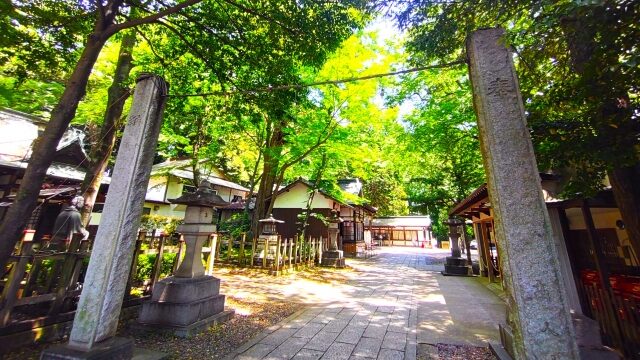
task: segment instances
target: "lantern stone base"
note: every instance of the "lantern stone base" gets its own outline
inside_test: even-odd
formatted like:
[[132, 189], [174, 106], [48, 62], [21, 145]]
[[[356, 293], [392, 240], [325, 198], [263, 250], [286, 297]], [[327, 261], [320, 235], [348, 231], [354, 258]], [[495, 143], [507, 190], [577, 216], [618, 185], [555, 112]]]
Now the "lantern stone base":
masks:
[[440, 273], [446, 276], [473, 276], [473, 274], [471, 266], [465, 258], [459, 257], [450, 256], [446, 258], [446, 262], [444, 266], [445, 270]]
[[54, 360], [95, 359], [109, 359], [124, 360], [132, 359], [134, 352], [134, 343], [132, 339], [118, 337], [114, 337], [94, 344], [92, 348], [86, 351], [73, 348], [67, 344], [54, 346], [43, 351], [41, 355], [40, 359]]
[[139, 319], [140, 328], [145, 328], [173, 332], [176, 336], [189, 337], [213, 324], [227, 320], [233, 315], [232, 311], [224, 312], [225, 295], [219, 294], [220, 280], [211, 276], [202, 276], [194, 278], [181, 278], [172, 276], [159, 281], [154, 287], [151, 300], [143, 304]]
[[321, 266], [341, 268], [345, 268], [345, 261], [343, 251], [339, 250], [329, 250], [322, 253]]

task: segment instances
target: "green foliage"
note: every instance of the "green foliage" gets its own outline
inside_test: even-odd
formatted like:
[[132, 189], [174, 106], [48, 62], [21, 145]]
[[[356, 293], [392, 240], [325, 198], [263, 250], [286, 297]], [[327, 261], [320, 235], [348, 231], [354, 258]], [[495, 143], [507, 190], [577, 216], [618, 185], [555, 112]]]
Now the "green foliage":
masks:
[[165, 216], [153, 214], [148, 215], [143, 215], [141, 219], [140, 230], [151, 231], [157, 229], [161, 229], [164, 233], [169, 235], [175, 233], [177, 226], [182, 223], [182, 219], [174, 217]]
[[[134, 279], [136, 283], [142, 283], [145, 281], [150, 279], [152, 274], [154, 264], [157, 258], [157, 254], [139, 254], [138, 257], [136, 272]], [[174, 261], [176, 260], [177, 253], [163, 253], [162, 261], [159, 278], [162, 278], [171, 275]]]
[[431, 218], [434, 232], [439, 239], [447, 239], [447, 227], [442, 223], [447, 219], [450, 208], [465, 197], [473, 190], [484, 182], [484, 175], [478, 139], [478, 132], [473, 109], [469, 79], [464, 68], [456, 69], [434, 70], [405, 76], [396, 90], [388, 99], [393, 102], [412, 100], [414, 108], [404, 119], [407, 136], [407, 171], [414, 175], [407, 181], [406, 190], [412, 213], [428, 214]]
[[591, 194], [602, 187], [602, 180], [607, 171], [635, 164], [640, 158], [640, 127], [638, 122], [640, 70], [640, 48], [637, 43], [640, 36], [640, 14], [638, 2], [600, 1], [514, 1], [502, 2], [486, 0], [470, 2], [440, 2], [419, 1], [406, 8], [399, 16], [404, 25], [410, 26], [411, 39], [409, 46], [413, 61], [417, 63], [460, 57], [463, 51], [464, 39], [472, 30], [500, 25], [507, 29], [507, 41], [517, 53], [516, 64], [524, 102], [540, 169], [559, 171], [569, 183], [565, 188], [566, 195]]
[[231, 237], [235, 239], [241, 236], [249, 231], [251, 226], [249, 217], [245, 211], [238, 213], [234, 214], [229, 218], [219, 223], [217, 227], [218, 231], [228, 233]]

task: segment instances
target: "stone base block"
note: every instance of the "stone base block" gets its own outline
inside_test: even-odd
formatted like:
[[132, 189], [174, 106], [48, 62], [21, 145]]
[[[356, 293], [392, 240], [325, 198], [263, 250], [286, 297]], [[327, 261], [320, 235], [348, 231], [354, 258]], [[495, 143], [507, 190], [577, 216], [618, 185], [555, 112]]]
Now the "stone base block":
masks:
[[489, 346], [490, 350], [495, 357], [496, 359], [501, 360], [513, 360], [513, 359], [507, 352], [504, 347], [500, 344], [492, 342], [489, 342]]
[[446, 257], [446, 263], [447, 265], [458, 266], [465, 266], [469, 265], [468, 262], [467, 258], [448, 256], [450, 257]]
[[345, 267], [345, 261], [343, 251], [339, 250], [330, 250], [322, 253], [321, 266], [341, 268]]
[[452, 256], [446, 257], [446, 262], [444, 266], [445, 270], [441, 273], [446, 276], [473, 276], [472, 269], [466, 258]]
[[472, 271], [470, 266], [445, 265], [445, 270], [441, 272], [443, 274], [441, 275], [450, 276], [473, 276]]
[[173, 335], [184, 338], [189, 338], [205, 330], [214, 325], [226, 322], [234, 316], [234, 310], [226, 310], [228, 311], [223, 311], [189, 325], [183, 326], [178, 326], [140, 323], [132, 326], [135, 329], [143, 331], [149, 331], [172, 334]]
[[144, 303], [139, 318], [139, 323], [152, 326], [181, 328], [190, 326], [211, 317], [224, 311], [225, 296], [219, 293], [220, 280], [210, 276], [202, 276], [194, 278], [185, 278], [171, 277], [161, 280], [155, 287], [150, 301]]
[[514, 339], [513, 332], [509, 325], [503, 324], [499, 324], [499, 330], [501, 342], [502, 346], [509, 355], [513, 358], [515, 358], [514, 343]]
[[202, 276], [194, 278], [183, 278], [171, 276], [157, 282], [153, 290], [151, 301], [180, 303], [184, 303], [196, 301], [218, 295], [220, 287], [220, 279], [210, 276]]
[[76, 349], [71, 347], [67, 344], [54, 346], [43, 351], [40, 358], [44, 360], [73, 360], [77, 359], [92, 360], [128, 360], [132, 359], [134, 351], [134, 343], [132, 339], [114, 337], [95, 344], [90, 350], [86, 351]]
[[151, 301], [143, 303], [143, 307], [140, 314], [139, 322], [145, 324], [150, 324], [176, 326], [186, 326], [224, 311], [225, 295], [216, 295], [211, 297], [187, 303], [180, 303]]

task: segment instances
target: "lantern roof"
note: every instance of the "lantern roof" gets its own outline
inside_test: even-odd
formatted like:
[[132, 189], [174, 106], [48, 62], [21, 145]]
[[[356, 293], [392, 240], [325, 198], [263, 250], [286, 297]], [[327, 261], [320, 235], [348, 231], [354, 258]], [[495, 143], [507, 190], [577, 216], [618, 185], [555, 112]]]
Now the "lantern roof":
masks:
[[268, 218], [258, 220], [258, 222], [263, 223], [270, 223], [274, 224], [279, 223], [284, 223], [284, 221], [280, 220], [274, 218], [272, 214], [270, 214]]
[[214, 208], [214, 207], [223, 206], [228, 204], [228, 202], [224, 201], [221, 197], [214, 192], [210, 184], [207, 180], [203, 180], [196, 191], [197, 192], [184, 194], [176, 199], [169, 199], [169, 202], [176, 204], [181, 204], [189, 206], [198, 206]]

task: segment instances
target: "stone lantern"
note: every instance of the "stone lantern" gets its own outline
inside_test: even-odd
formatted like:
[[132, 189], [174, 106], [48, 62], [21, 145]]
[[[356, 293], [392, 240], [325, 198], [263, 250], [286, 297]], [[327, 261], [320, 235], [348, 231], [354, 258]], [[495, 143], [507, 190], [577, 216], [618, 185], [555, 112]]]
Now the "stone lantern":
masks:
[[345, 261], [343, 251], [338, 249], [339, 222], [340, 223], [344, 221], [338, 215], [336, 211], [333, 211], [332, 217], [329, 220], [328, 229], [329, 245], [329, 249], [322, 254], [321, 265], [324, 266], [342, 268], [345, 266]]
[[214, 207], [227, 204], [224, 200], [213, 191], [209, 182], [203, 181], [195, 193], [185, 194], [176, 199], [170, 200], [171, 203], [187, 205], [183, 224], [178, 226], [177, 231], [184, 236], [186, 248], [185, 255], [174, 275], [161, 280], [155, 285], [150, 301], [143, 304], [139, 322], [146, 326], [161, 329], [169, 330], [178, 336], [187, 337], [207, 328], [211, 324], [221, 322], [233, 316], [233, 311], [224, 311], [225, 296], [219, 293], [220, 279], [206, 275], [202, 260], [202, 247], [211, 234], [215, 232], [216, 227], [213, 223]]
[[464, 225], [464, 222], [456, 218], [451, 218], [443, 223], [449, 226], [449, 235], [452, 255], [446, 258], [445, 269], [441, 274], [445, 275], [468, 276], [471, 272], [471, 267], [467, 260], [467, 259], [461, 257], [461, 251], [459, 247], [459, 237], [460, 239], [459, 227]]
[[268, 218], [257, 220], [262, 226], [262, 231], [258, 238], [258, 245], [256, 246], [262, 247], [257, 254], [258, 258], [262, 260], [262, 266], [266, 268], [268, 260], [275, 260], [275, 256], [278, 244], [278, 239], [277, 224], [284, 223], [284, 221], [275, 219], [271, 213]]

